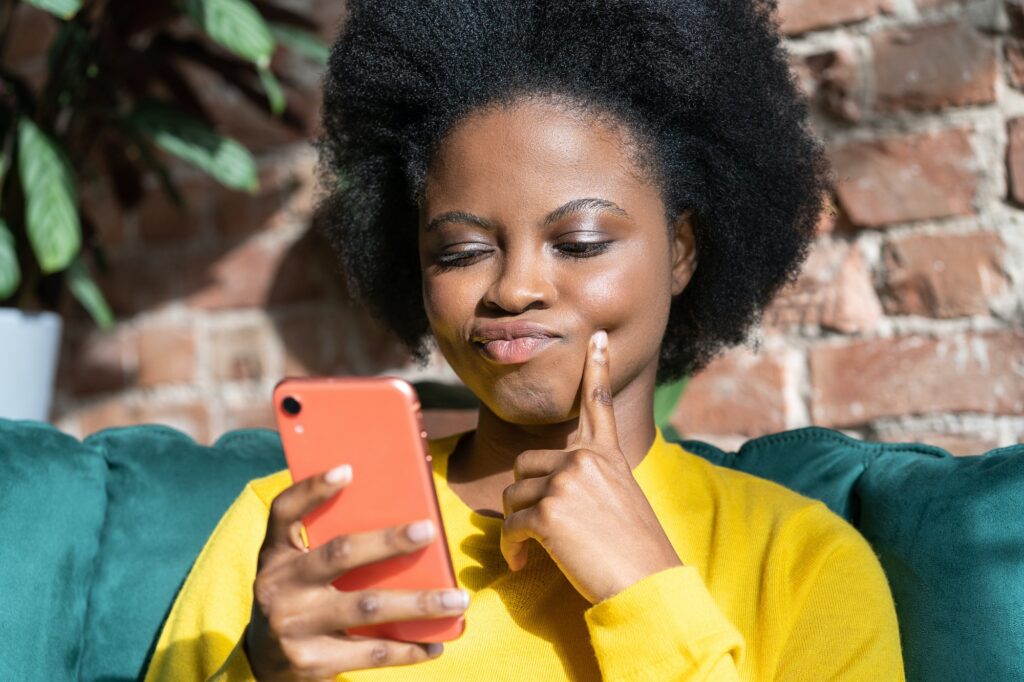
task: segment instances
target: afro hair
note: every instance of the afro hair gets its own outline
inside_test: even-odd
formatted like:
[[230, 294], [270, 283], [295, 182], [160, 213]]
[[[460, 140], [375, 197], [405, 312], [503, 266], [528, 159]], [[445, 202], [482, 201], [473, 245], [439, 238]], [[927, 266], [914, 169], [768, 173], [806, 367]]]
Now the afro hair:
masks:
[[321, 135], [316, 142], [326, 194], [317, 206], [320, 228], [338, 253], [351, 294], [385, 323], [421, 362], [426, 358], [430, 331], [423, 304], [417, 238], [420, 197], [433, 151], [453, 126], [474, 109], [540, 93], [569, 99], [583, 110], [610, 114], [642, 144], [646, 167], [662, 192], [669, 217], [692, 210], [698, 265], [685, 290], [673, 299], [659, 358], [659, 384], [698, 372], [724, 349], [744, 342], [778, 289], [795, 279], [809, 250], [831, 178], [823, 148], [809, 128], [807, 101], [797, 87], [778, 33], [773, 0], [351, 0], [325, 74]]

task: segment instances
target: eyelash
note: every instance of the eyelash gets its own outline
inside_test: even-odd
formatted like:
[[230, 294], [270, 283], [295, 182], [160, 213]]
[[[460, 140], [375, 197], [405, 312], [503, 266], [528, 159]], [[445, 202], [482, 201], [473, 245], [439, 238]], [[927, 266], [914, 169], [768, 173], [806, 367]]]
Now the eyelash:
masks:
[[[585, 247], [578, 250], [559, 251], [566, 257], [575, 260], [581, 260], [599, 255], [607, 250], [612, 241], [603, 242], [575, 242], [556, 245], [556, 248], [567, 247]], [[441, 271], [470, 266], [478, 256], [488, 253], [488, 251], [480, 250], [475, 250], [441, 255], [438, 259], [437, 266]]]

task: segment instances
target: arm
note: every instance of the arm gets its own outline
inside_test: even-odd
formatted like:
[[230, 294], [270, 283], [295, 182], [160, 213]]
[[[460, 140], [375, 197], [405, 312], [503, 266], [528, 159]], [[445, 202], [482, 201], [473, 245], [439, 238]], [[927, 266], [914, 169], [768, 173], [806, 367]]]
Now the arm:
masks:
[[840, 541], [816, 563], [814, 572], [805, 574], [803, 586], [793, 585], [794, 595], [800, 602], [800, 608], [794, 611], [791, 628], [780, 656], [775, 680], [847, 680], [851, 682], [905, 679], [895, 608], [886, 577], [873, 550], [864, 538], [851, 527], [847, 527]]
[[585, 613], [586, 622], [603, 677], [607, 680], [705, 680], [719, 682], [739, 680], [738, 667], [744, 648], [743, 637], [720, 610], [695, 567], [689, 565], [669, 568], [646, 577], [618, 593], [590, 607]]

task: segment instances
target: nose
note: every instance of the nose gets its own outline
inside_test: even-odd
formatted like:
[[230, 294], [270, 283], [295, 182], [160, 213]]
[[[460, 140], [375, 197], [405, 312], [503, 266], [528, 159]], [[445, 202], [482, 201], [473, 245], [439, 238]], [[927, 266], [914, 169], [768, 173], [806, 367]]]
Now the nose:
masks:
[[486, 292], [483, 304], [490, 309], [497, 309], [514, 315], [532, 308], [548, 308], [554, 302], [555, 288], [545, 269], [545, 259], [542, 254], [521, 248], [516, 250], [506, 249], [501, 267]]

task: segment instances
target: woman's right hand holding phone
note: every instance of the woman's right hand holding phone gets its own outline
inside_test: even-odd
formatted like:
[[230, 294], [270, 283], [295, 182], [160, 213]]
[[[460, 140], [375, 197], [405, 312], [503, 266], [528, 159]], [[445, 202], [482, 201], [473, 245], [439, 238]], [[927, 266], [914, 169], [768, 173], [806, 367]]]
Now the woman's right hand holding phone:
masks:
[[439, 656], [444, 647], [439, 643], [420, 644], [346, 634], [346, 628], [385, 622], [457, 616], [468, 607], [468, 594], [463, 590], [407, 590], [373, 589], [341, 592], [330, 583], [351, 568], [410, 552], [428, 545], [437, 535], [432, 520], [340, 536], [312, 551], [304, 546], [301, 536], [302, 519], [342, 489], [351, 480], [351, 469], [344, 465], [324, 474], [307, 478], [283, 491], [272, 503], [265, 539], [259, 554], [251, 620], [245, 635], [245, 649], [254, 674], [259, 681], [333, 680], [337, 674], [354, 670], [411, 664]]

